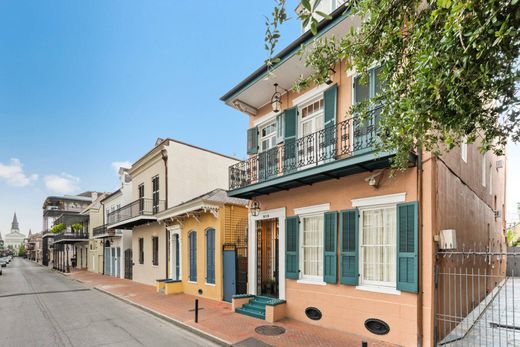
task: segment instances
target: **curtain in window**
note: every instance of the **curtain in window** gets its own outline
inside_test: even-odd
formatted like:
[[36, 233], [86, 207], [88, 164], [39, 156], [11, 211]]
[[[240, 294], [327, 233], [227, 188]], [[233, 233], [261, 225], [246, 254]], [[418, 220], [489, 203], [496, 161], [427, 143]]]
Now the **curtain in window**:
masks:
[[396, 212], [395, 207], [387, 207], [389, 208], [373, 209], [363, 211], [362, 222], [362, 264], [363, 280], [368, 281], [394, 284], [396, 279], [395, 274], [396, 265], [395, 261], [396, 257]]
[[323, 216], [317, 216], [315, 217], [307, 217], [302, 219], [303, 227], [302, 244], [303, 252], [303, 276], [310, 276], [323, 277], [323, 232], [324, 223]]

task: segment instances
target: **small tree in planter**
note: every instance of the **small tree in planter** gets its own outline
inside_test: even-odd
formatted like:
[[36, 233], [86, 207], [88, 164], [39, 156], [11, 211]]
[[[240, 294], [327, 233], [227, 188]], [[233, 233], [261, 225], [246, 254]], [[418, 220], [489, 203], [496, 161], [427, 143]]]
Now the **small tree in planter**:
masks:
[[55, 234], [57, 234], [61, 232], [66, 228], [64, 224], [62, 223], [55, 225], [51, 228], [51, 232]]
[[76, 223], [71, 225], [71, 228], [73, 232], [78, 233], [82, 231], [83, 229], [83, 225], [79, 223]]

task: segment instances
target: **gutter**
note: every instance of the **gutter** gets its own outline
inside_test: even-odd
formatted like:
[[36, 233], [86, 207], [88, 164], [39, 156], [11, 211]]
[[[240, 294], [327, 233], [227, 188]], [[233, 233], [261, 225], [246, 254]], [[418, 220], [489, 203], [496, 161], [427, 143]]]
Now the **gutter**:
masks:
[[418, 263], [418, 283], [419, 287], [417, 305], [418, 308], [417, 313], [417, 345], [422, 347], [423, 337], [423, 287], [421, 282], [423, 277], [422, 268], [423, 260], [422, 262], [423, 252], [423, 226], [422, 219], [423, 208], [422, 204], [423, 198], [423, 165], [422, 146], [418, 145], [417, 164], [417, 188], [418, 210], [418, 252], [419, 256]]
[[[161, 155], [164, 162], [165, 170], [165, 209], [167, 209], [168, 205], [168, 164], [167, 166], [168, 158], [168, 152], [165, 148], [161, 150]], [[169, 232], [167, 228], [165, 228], [165, 237], [166, 243], [165, 241], [166, 251], [166, 259], [165, 263], [166, 267], [166, 277], [164, 278], [169, 278], [169, 261], [168, 263], [169, 255]]]

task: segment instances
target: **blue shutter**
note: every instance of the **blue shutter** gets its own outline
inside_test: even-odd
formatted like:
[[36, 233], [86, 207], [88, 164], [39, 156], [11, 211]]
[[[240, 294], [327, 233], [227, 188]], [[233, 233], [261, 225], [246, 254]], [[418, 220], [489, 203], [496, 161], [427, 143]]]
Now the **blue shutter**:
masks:
[[325, 213], [324, 218], [324, 282], [336, 284], [337, 280], [337, 246], [336, 248], [337, 240], [337, 219], [338, 213], [334, 211]]
[[291, 279], [299, 279], [299, 218], [300, 217], [296, 216], [286, 218], [286, 278]]
[[207, 265], [206, 263], [207, 274], [206, 283], [215, 284], [215, 229], [208, 229], [206, 237], [206, 253], [207, 259], [206, 258]]
[[258, 151], [258, 127], [254, 127], [247, 130], [247, 154], [256, 154]]
[[353, 209], [340, 212], [340, 273], [340, 284], [356, 285], [358, 284], [359, 276], [358, 254], [359, 234], [358, 229], [359, 213], [357, 209]]
[[284, 159], [283, 172], [286, 173], [291, 172], [296, 170], [297, 156], [297, 144], [296, 140], [297, 132], [297, 108], [293, 107], [284, 111], [284, 146], [283, 161]]
[[418, 203], [416, 202], [397, 204], [397, 289], [402, 291], [418, 293]]
[[197, 273], [196, 262], [197, 258], [196, 241], [196, 232], [191, 232], [189, 236], [190, 256], [190, 281], [194, 281], [193, 282], [197, 281]]

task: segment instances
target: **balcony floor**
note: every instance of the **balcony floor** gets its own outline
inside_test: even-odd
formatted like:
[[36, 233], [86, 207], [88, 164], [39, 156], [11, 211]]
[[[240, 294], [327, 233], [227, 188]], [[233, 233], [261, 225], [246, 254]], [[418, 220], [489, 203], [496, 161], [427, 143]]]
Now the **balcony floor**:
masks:
[[[391, 166], [391, 158], [395, 155], [391, 153], [377, 153], [373, 151], [366, 153], [357, 155], [301, 170], [285, 175], [275, 177], [237, 189], [228, 192], [228, 196], [249, 199], [261, 195], [268, 194], [312, 184], [332, 179], [336, 179], [364, 172], [369, 172]], [[410, 162], [415, 165], [416, 155], [410, 154]]]
[[107, 226], [108, 229], [126, 229], [130, 230], [137, 226], [151, 222], [155, 222], [157, 220], [156, 216], [152, 215], [138, 215], [138, 216], [118, 222]]

